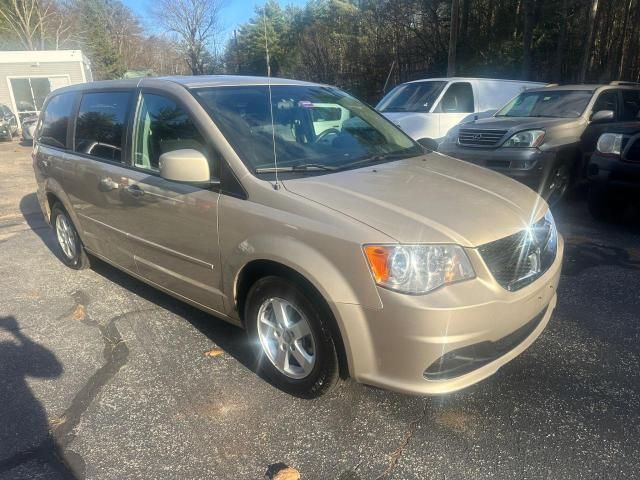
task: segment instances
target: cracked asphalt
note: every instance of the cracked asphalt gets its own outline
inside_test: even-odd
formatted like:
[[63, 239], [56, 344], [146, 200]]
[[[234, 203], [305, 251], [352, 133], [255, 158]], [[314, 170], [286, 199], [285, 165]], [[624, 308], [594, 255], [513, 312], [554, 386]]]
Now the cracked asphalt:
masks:
[[[613, 225], [593, 223], [579, 194], [555, 212], [567, 245], [557, 309], [547, 330], [530, 349], [483, 383], [453, 395], [423, 398], [406, 396], [348, 382], [323, 399], [307, 401], [286, 396], [255, 375], [243, 332], [177, 301], [102, 263], [80, 273], [66, 268], [57, 257], [52, 231], [44, 223], [35, 199], [29, 149], [14, 143], [0, 143], [0, 479], [106, 479], [189, 478], [262, 479], [280, 463], [299, 469], [303, 479], [539, 479], [637, 478], [640, 467], [640, 231], [637, 224]], [[218, 347], [225, 353], [211, 358], [204, 353]]]

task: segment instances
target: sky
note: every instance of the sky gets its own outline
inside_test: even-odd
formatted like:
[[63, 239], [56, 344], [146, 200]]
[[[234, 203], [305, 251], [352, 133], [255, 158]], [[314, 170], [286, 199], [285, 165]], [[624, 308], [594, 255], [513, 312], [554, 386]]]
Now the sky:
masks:
[[[222, 36], [223, 40], [230, 38], [234, 29], [241, 24], [246, 22], [254, 15], [256, 6], [262, 6], [267, 0], [225, 0], [225, 5], [221, 12], [221, 28], [223, 29]], [[156, 31], [153, 20], [150, 17], [149, 13], [154, 4], [153, 0], [122, 0], [139, 18], [144, 27], [151, 32]], [[277, 0], [282, 7], [290, 5], [304, 6], [308, 0]]]

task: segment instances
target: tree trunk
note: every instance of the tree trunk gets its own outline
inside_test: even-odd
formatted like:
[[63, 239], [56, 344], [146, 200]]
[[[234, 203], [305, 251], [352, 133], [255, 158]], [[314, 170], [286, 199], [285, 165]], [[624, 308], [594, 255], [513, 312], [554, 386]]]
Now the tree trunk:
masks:
[[594, 33], [595, 20], [598, 12], [598, 0], [591, 0], [588, 20], [586, 41], [582, 59], [579, 80], [581, 82], [585, 82], [589, 63], [591, 55]]
[[562, 69], [567, 41], [568, 29], [568, 0], [562, 0], [562, 5], [560, 14], [559, 31], [559, 36], [558, 41], [552, 74], [552, 81], [558, 83], [562, 80]]
[[456, 74], [456, 55], [459, 24], [459, 0], [452, 0], [451, 14], [450, 33], [449, 48], [448, 57], [447, 76], [451, 77]]
[[523, 31], [523, 57], [521, 78], [529, 81], [531, 73], [532, 53], [533, 31], [535, 7], [535, 0], [524, 0], [522, 3], [522, 9], [524, 18]]

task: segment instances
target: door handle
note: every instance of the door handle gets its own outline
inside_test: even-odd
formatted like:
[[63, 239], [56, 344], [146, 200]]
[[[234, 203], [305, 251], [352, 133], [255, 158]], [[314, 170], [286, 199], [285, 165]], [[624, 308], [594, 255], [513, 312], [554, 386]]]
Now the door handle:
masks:
[[134, 184], [135, 185], [131, 185], [126, 188], [127, 192], [134, 197], [138, 198], [143, 196], [145, 192], [138, 185]]
[[106, 177], [101, 179], [99, 183], [99, 187], [101, 191], [105, 192], [117, 189], [119, 188], [119, 184], [109, 177]]

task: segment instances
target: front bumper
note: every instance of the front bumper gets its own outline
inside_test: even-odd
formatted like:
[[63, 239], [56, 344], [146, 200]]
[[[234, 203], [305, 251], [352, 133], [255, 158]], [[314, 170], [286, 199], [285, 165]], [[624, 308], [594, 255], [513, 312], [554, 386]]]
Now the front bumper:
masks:
[[448, 141], [441, 143], [439, 150], [443, 154], [488, 168], [508, 176], [526, 185], [537, 192], [542, 191], [549, 172], [555, 166], [557, 159], [556, 151], [549, 150], [543, 151], [536, 148], [500, 148], [490, 149], [482, 148], [462, 147], [455, 143]]
[[[468, 251], [477, 275], [474, 280], [451, 285], [422, 296], [403, 295], [384, 289], [378, 289], [384, 307], [379, 310], [365, 309], [357, 305], [335, 304], [346, 331], [346, 341], [352, 375], [357, 381], [409, 394], [444, 394], [470, 386], [493, 374], [502, 366], [527, 349], [540, 335], [548, 323], [556, 304], [556, 291], [559, 280], [563, 253], [563, 239], [559, 237], [556, 259], [550, 268], [536, 281], [516, 292], [509, 292], [496, 283], [475, 248]], [[452, 371], [450, 359], [476, 349], [480, 352], [473, 365]]]
[[631, 189], [640, 189], [640, 163], [623, 161], [618, 157], [603, 155], [595, 152], [591, 157], [587, 171], [587, 177], [590, 182], [598, 184], [602, 186], [609, 185], [613, 187]]

